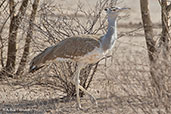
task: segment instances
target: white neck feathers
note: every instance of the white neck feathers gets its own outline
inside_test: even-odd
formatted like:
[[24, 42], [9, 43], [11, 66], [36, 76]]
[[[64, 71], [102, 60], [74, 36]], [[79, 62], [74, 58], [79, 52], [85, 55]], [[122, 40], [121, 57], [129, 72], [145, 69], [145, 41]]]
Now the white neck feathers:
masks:
[[102, 39], [101, 44], [102, 42], [102, 49], [105, 51], [112, 49], [117, 38], [117, 18], [115, 17], [116, 18], [112, 17], [108, 17], [108, 28], [107, 32]]

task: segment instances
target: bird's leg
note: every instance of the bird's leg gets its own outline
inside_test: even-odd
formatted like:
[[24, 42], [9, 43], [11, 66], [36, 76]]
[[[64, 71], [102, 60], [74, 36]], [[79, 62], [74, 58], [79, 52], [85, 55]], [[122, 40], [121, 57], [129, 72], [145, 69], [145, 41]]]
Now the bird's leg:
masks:
[[97, 105], [97, 103], [96, 98], [92, 95], [79, 84], [79, 80], [80, 82], [79, 78], [80, 72], [83, 67], [83, 65], [78, 65], [78, 67], [75, 73], [74, 82], [72, 80], [71, 83], [72, 83], [76, 86], [76, 90], [77, 100], [78, 106], [81, 107], [80, 103], [79, 90], [79, 89], [83, 91], [85, 94], [89, 95], [91, 102]]
[[81, 68], [79, 68], [79, 65], [78, 67], [75, 74], [76, 74], [74, 78], [75, 82], [76, 90], [77, 104], [78, 108], [81, 109], [82, 109], [81, 106], [79, 92], [79, 77]]
[[[89, 95], [91, 102], [97, 105], [97, 103], [96, 98], [92, 95], [80, 85], [77, 87], [85, 93], [85, 94]], [[76, 84], [72, 81], [70, 81], [70, 82], [76, 86]]]
[[91, 102], [97, 105], [97, 103], [96, 98], [92, 95], [80, 85], [79, 84], [79, 89], [83, 91], [85, 94], [89, 95]]

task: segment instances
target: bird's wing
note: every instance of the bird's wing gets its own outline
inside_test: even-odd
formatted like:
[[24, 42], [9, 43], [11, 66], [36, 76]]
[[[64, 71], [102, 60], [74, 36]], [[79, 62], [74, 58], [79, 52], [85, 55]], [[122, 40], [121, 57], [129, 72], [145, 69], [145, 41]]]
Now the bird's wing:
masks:
[[54, 46], [52, 50], [50, 50], [51, 52], [50, 51], [44, 59], [47, 60], [51, 60], [52, 58], [52, 60], [56, 58], [64, 58], [73, 59], [78, 58], [85, 55], [86, 54], [92, 51], [96, 48], [100, 47], [100, 42], [98, 40], [90, 38], [76, 37], [70, 37], [72, 38], [68, 38], [60, 42], [55, 46]]
[[59, 58], [66, 59], [70, 59], [74, 60], [78, 59], [82, 56], [83, 56], [92, 51], [96, 48], [100, 47], [100, 41], [98, 36], [92, 35], [84, 35], [80, 36], [77, 36], [69, 38], [66, 39], [53, 46], [47, 48], [42, 52], [35, 57], [33, 59], [30, 64], [30, 72], [32, 72], [36, 70], [34, 69], [38, 69], [42, 67], [44, 63], [48, 62], [46, 61], [51, 61], [56, 59]]
[[86, 54], [92, 51], [96, 48], [100, 47], [100, 43], [98, 39], [98, 36], [90, 35], [86, 35], [82, 36], [77, 36], [69, 38], [66, 39], [58, 43], [57, 45], [46, 48], [43, 52], [39, 54], [35, 57], [33, 59], [30, 64], [30, 68], [31, 67], [38, 65], [46, 63], [45, 62], [53, 60], [57, 58], [72, 59], [78, 58], [85, 55]]

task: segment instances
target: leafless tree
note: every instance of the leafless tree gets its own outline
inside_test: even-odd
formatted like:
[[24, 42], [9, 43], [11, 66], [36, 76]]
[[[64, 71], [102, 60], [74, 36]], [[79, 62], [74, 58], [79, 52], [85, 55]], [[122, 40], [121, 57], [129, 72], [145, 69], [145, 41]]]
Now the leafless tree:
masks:
[[16, 73], [16, 75], [20, 75], [23, 74], [24, 70], [26, 66], [27, 60], [29, 53], [30, 47], [30, 43], [33, 36], [33, 23], [35, 19], [38, 7], [39, 1], [40, 0], [34, 0], [34, 2], [32, 6], [32, 12], [30, 16], [29, 26], [28, 29], [26, 38], [25, 42], [24, 51], [19, 65], [18, 69]]
[[17, 33], [19, 32], [17, 32], [20, 25], [22, 21], [24, 15], [26, 11], [28, 3], [28, 0], [23, 0], [21, 5], [16, 15], [15, 12], [16, 14], [15, 9], [15, 5], [16, 5], [14, 0], [9, 0], [9, 5], [10, 17], [9, 34], [8, 43], [7, 60], [6, 65], [3, 69], [1, 73], [1, 74], [11, 76], [12, 73], [14, 72], [16, 63], [15, 64], [16, 60], [16, 51], [17, 53], [16, 45]]
[[163, 57], [166, 59], [168, 59], [168, 55], [167, 53], [169, 52], [170, 48], [169, 49], [170, 34], [169, 35], [170, 27], [170, 17], [169, 13], [171, 9], [170, 6], [171, 8], [171, 4], [167, 4], [169, 3], [168, 0], [158, 0], [161, 7], [161, 13], [162, 29], [161, 38], [159, 40], [159, 44], [158, 44]]
[[[169, 38], [170, 40], [169, 31], [169, 27], [168, 23], [169, 21], [168, 12], [169, 10], [168, 9], [167, 0], [165, 0], [159, 1], [161, 5], [161, 9], [162, 31], [161, 36], [159, 42], [159, 47], [156, 47], [156, 43], [158, 43], [154, 40], [153, 29], [153, 25], [150, 18], [150, 12], [148, 8], [148, 0], [140, 0], [140, 2], [142, 18], [144, 29], [146, 41], [148, 52], [149, 59], [150, 65], [151, 82], [152, 88], [153, 86], [152, 95], [155, 100], [155, 106], [159, 109], [159, 113], [163, 112], [160, 110], [165, 109], [165, 112], [169, 113], [170, 103], [167, 101], [169, 101], [168, 94], [169, 92], [167, 83], [169, 74], [170, 73], [165, 70], [167, 70], [171, 67], [168, 67], [168, 65], [169, 59], [167, 59], [169, 54]], [[162, 50], [162, 55], [161, 53]]]
[[[28, 16], [24, 14], [26, 14], [26, 10], [30, 8], [26, 7], [31, 4], [31, 1], [27, 0], [20, 1], [10, 0], [8, 1], [4, 0], [0, 5], [2, 7], [0, 7], [4, 14], [2, 15], [6, 18], [1, 20], [3, 23], [0, 30], [1, 52], [1, 67], [2, 65], [1, 73], [0, 73], [2, 78], [4, 76], [9, 76], [13, 77], [15, 73], [15, 75], [19, 75], [20, 73], [22, 74], [25, 68], [25, 65], [28, 63], [27, 58], [28, 58], [31, 39], [33, 35], [33, 24], [35, 19], [35, 15], [36, 15], [39, 2], [39, 0], [35, 0], [32, 2], [34, 2], [32, 6], [32, 13], [31, 13], [29, 21], [26, 22], [26, 17]], [[17, 48], [18, 42], [16, 41], [21, 39], [18, 37], [22, 35], [19, 33], [22, 29], [21, 26], [22, 28], [24, 21], [26, 24], [29, 23], [27, 31], [27, 34], [24, 48], [20, 63], [18, 69], [16, 73], [15, 72], [17, 68], [16, 66], [18, 66], [18, 60], [16, 62], [16, 58], [18, 59], [18, 55], [15, 54], [18, 52], [20, 53], [20, 49]], [[9, 31], [9, 35], [8, 40], [4, 36], [4, 29], [8, 29]], [[27, 26], [24, 27], [23, 32], [24, 34], [24, 29], [25, 31]], [[9, 28], [7, 27], [8, 25], [6, 24], [9, 24]], [[6, 46], [6, 41], [8, 41], [8, 42]], [[8, 5], [9, 7], [9, 8], [7, 7]], [[9, 9], [9, 14], [8, 12]]]

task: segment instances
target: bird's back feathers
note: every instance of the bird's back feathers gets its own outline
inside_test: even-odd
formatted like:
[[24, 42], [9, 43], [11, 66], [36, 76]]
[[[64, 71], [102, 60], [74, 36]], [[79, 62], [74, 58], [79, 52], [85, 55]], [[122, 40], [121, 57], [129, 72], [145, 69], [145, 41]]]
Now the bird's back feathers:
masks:
[[35, 71], [37, 71], [34, 69], [38, 69], [43, 66], [43, 64], [47, 62], [48, 61], [52, 61], [58, 58], [66, 59], [70, 59], [74, 61], [80, 60], [79, 59], [79, 58], [94, 50], [95, 48], [99, 48], [100, 46], [100, 44], [99, 37], [95, 35], [85, 35], [81, 36], [78, 36], [67, 38], [55, 45], [47, 48], [41, 53], [34, 57], [30, 64], [30, 72]]

